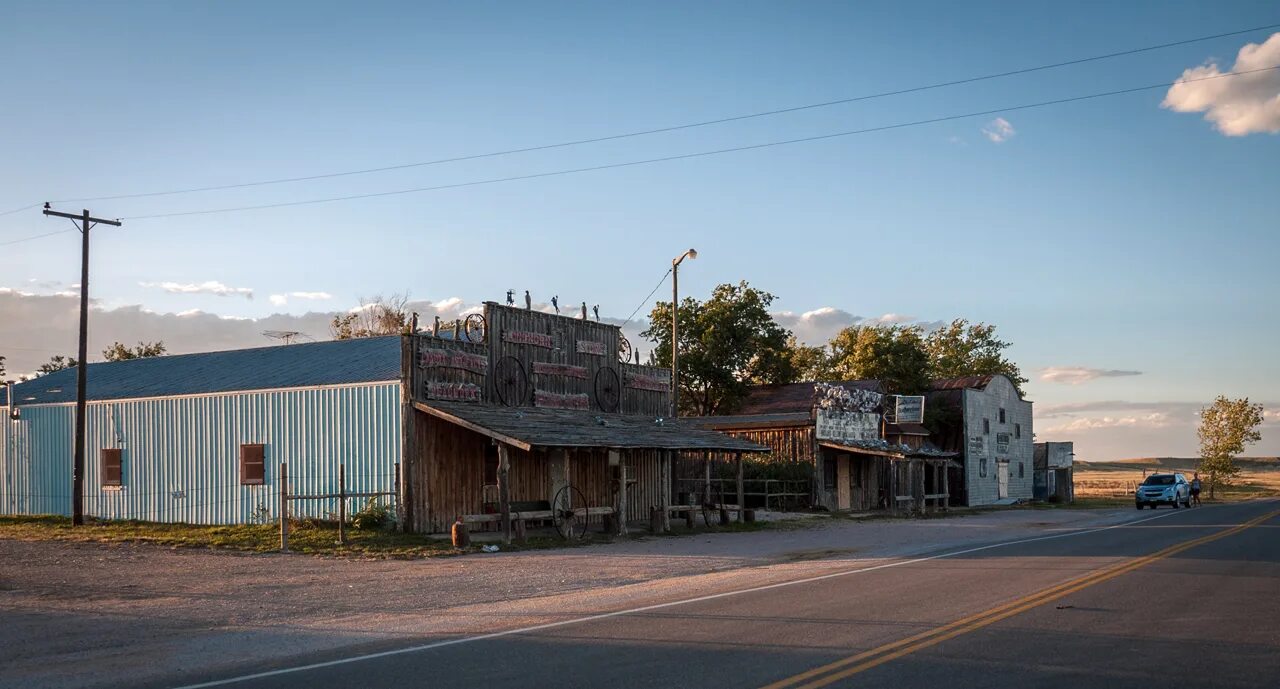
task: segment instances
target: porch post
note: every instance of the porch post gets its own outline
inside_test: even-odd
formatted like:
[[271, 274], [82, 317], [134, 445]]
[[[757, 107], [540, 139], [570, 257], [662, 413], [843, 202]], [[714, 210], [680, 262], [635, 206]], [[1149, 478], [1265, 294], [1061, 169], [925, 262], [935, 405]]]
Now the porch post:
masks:
[[738, 451], [735, 455], [736, 487], [738, 508], [737, 519], [740, 523], [744, 522], [745, 501], [744, 486], [744, 471], [742, 457], [742, 453]]
[[499, 462], [498, 469], [498, 483], [500, 514], [504, 544], [510, 544], [512, 533], [510, 506], [509, 463], [509, 449], [507, 445], [499, 442], [498, 449]]
[[668, 450], [662, 454], [660, 470], [660, 496], [659, 500], [661, 512], [660, 523], [662, 532], [666, 533], [671, 531], [669, 506], [671, 502], [672, 462], [674, 451]]

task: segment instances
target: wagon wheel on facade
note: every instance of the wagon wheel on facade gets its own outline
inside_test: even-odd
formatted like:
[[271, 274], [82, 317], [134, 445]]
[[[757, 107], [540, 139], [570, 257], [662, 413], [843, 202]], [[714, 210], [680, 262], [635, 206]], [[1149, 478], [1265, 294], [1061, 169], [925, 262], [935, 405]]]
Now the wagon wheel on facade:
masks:
[[561, 536], [567, 539], [580, 539], [584, 537], [588, 526], [587, 502], [583, 492], [570, 484], [564, 486], [557, 491], [551, 503], [552, 517], [554, 526]]
[[484, 343], [487, 330], [484, 316], [479, 313], [469, 314], [465, 319], [463, 328], [465, 340], [475, 343]]
[[597, 403], [601, 410], [607, 413], [613, 413], [619, 411], [621, 385], [618, 374], [613, 368], [601, 368], [596, 373], [594, 379], [594, 390]]
[[620, 361], [626, 363], [630, 363], [632, 356], [632, 347], [630, 342], [623, 335], [619, 334], [618, 347], [618, 356]]
[[718, 478], [713, 478], [712, 482], [704, 486], [702, 505], [702, 515], [704, 520], [704, 524], [709, 527], [720, 524], [720, 507], [723, 503], [723, 499], [720, 486], [721, 482]]
[[494, 391], [500, 403], [509, 407], [521, 406], [527, 402], [529, 395], [528, 377], [523, 366], [519, 360], [514, 357], [508, 356], [500, 359], [494, 367], [493, 376]]

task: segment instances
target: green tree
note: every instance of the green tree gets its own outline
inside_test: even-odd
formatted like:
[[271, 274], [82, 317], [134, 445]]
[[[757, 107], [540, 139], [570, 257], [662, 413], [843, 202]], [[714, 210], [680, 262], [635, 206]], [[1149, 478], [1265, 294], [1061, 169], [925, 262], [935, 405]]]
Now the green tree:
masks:
[[928, 356], [931, 378], [948, 378], [972, 375], [1003, 374], [1010, 379], [1021, 394], [1028, 379], [1023, 377], [1018, 366], [1004, 356], [1004, 352], [1011, 344], [996, 337], [996, 326], [983, 323], [972, 324], [963, 319], [958, 319], [927, 334], [923, 341], [924, 350]]
[[1211, 406], [1201, 409], [1198, 432], [1200, 447], [1199, 471], [1207, 473], [1209, 478], [1209, 498], [1214, 499], [1216, 485], [1220, 482], [1227, 485], [1240, 471], [1234, 459], [1243, 452], [1246, 445], [1254, 443], [1261, 439], [1261, 433], [1256, 429], [1263, 422], [1263, 405], [1249, 402], [1248, 398], [1230, 399], [1224, 396], [1218, 396]]
[[41, 365], [37, 370], [37, 375], [42, 375], [77, 366], [79, 362], [73, 357], [66, 357], [62, 355], [55, 355], [46, 363]]
[[407, 307], [410, 295], [406, 294], [394, 294], [389, 297], [377, 296], [372, 299], [361, 299], [360, 307], [350, 312], [334, 316], [330, 325], [331, 334], [335, 340], [340, 340], [391, 335], [407, 332], [410, 320], [410, 316]]
[[809, 346], [799, 342], [793, 336], [788, 338], [786, 348], [791, 365], [795, 372], [795, 379], [801, 381], [825, 381], [832, 380], [835, 376], [832, 359], [829, 355], [825, 346]]
[[5, 364], [6, 357], [0, 354], [0, 380], [2, 380], [6, 373]]
[[[787, 345], [789, 332], [774, 321], [768, 310], [774, 298], [772, 294], [756, 289], [743, 280], [738, 284], [720, 284], [705, 303], [689, 296], [682, 300], [679, 311], [680, 383], [680, 413], [687, 415], [706, 415], [731, 412], [742, 403], [750, 384], [789, 382], [795, 379], [796, 373]], [[657, 302], [650, 315], [650, 327], [640, 334], [655, 344], [650, 361], [667, 362], [671, 357], [671, 302]]]
[[830, 342], [832, 372], [836, 378], [846, 380], [879, 379], [890, 394], [920, 394], [927, 390], [931, 378], [929, 358], [924, 348], [922, 331], [918, 326], [888, 325], [854, 325], [841, 330]]
[[162, 356], [166, 353], [166, 347], [162, 341], [151, 343], [139, 342], [136, 347], [130, 348], [117, 341], [103, 351], [103, 356], [107, 362], [111, 362]]

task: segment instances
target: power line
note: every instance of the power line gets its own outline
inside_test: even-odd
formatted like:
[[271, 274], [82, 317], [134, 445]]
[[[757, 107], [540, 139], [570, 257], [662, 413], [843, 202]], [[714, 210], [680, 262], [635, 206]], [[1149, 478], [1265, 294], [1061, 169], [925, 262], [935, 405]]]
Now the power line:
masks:
[[666, 279], [671, 273], [673, 269], [669, 268], [666, 272], [648, 295], [636, 308], [626, 320], [619, 326], [620, 328], [625, 327], [648, 302], [660, 287], [664, 284]]
[[[1280, 27], [1280, 23], [1255, 27], [1069, 60], [1013, 70], [833, 100], [677, 125], [527, 147], [387, 166], [303, 176], [238, 183], [129, 194], [63, 199], [53, 203], [67, 203], [151, 197], [272, 185], [368, 174], [570, 147], [715, 125], [883, 98], [1015, 76], [1159, 50]], [[30, 206], [0, 214], [4, 215], [34, 207]]]
[[36, 203], [24, 207], [18, 208], [3, 212], [0, 212], [0, 217], [9, 215], [39, 207], [42, 204]]
[[441, 185], [276, 203], [133, 216], [122, 219], [133, 220], [180, 217], [299, 206], [436, 191], [566, 175], [689, 159], [817, 141], [976, 117], [1044, 107], [1171, 87], [1179, 83], [1190, 83], [1279, 69], [1280, 65], [1256, 69], [1230, 72], [1204, 77], [1162, 83], [972, 112], [813, 136], [616, 163]]
[[0, 242], [0, 246], [5, 246], [33, 240], [71, 232], [76, 230], [72, 229], [66, 229], [47, 233]]

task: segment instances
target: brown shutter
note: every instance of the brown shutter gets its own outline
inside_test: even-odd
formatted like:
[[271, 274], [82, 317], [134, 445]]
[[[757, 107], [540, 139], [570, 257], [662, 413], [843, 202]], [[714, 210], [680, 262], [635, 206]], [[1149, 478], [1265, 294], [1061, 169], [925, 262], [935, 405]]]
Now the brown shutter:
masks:
[[111, 449], [103, 448], [100, 453], [101, 463], [101, 486], [122, 486], [122, 449]]
[[261, 444], [241, 444], [240, 449], [240, 468], [241, 484], [252, 485], [264, 485], [265, 473], [265, 446]]

